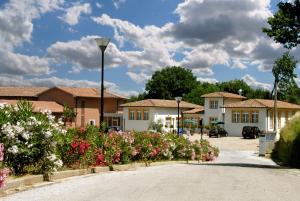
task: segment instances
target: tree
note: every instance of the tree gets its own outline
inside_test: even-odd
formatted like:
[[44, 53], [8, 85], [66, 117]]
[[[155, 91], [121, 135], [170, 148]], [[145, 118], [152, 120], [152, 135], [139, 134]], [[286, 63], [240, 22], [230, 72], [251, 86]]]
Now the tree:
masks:
[[172, 67], [167, 67], [160, 71], [156, 71], [152, 76], [152, 77], [146, 84], [146, 94], [145, 98], [164, 99], [174, 99], [174, 97], [179, 96], [183, 96], [191, 92], [191, 90], [197, 86], [197, 80], [195, 76], [193, 74], [191, 70], [182, 67], [174, 66]]
[[274, 131], [278, 130], [277, 129], [277, 89], [279, 88], [281, 94], [287, 93], [295, 87], [297, 88], [297, 86], [294, 79], [295, 78], [297, 77], [293, 70], [295, 70], [297, 61], [295, 60], [293, 56], [290, 56], [289, 52], [285, 52], [282, 57], [276, 60], [273, 67], [272, 72], [275, 79], [274, 83], [274, 87], [272, 93], [274, 92], [274, 112], [275, 116], [274, 121]]
[[205, 99], [201, 98], [201, 95], [214, 92], [220, 91], [219, 87], [215, 84], [205, 82], [203, 83], [198, 83], [198, 84], [190, 93], [183, 97], [184, 100], [195, 104], [204, 105], [204, 100]]
[[268, 23], [270, 26], [270, 28], [263, 28], [263, 32], [264, 32], [270, 37], [271, 37], [277, 42], [284, 44], [285, 47], [290, 49], [291, 48], [297, 46], [300, 42], [300, 2], [299, 0], [295, 0], [294, 3], [290, 2], [280, 2], [278, 5], [278, 10], [274, 15], [268, 19]]

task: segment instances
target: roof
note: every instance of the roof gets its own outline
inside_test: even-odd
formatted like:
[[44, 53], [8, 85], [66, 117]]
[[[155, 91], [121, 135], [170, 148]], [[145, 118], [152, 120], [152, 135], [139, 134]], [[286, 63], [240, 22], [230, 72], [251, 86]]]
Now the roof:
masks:
[[246, 97], [240, 95], [227, 92], [215, 92], [213, 93], [205, 94], [200, 97], [207, 98], [229, 98], [242, 99], [246, 99]]
[[0, 97], [38, 97], [38, 94], [42, 93], [42, 92], [47, 90], [50, 88], [44, 87], [0, 87]]
[[[43, 110], [51, 110], [52, 113], [63, 113], [63, 106], [55, 102], [51, 101], [28, 101], [31, 102], [33, 105], [33, 111], [35, 112], [39, 112]], [[16, 105], [18, 101], [19, 100], [8, 100], [0, 99], [0, 103], [5, 103], [11, 105]]]
[[201, 112], [204, 111], [204, 107], [201, 106], [201, 108], [196, 108], [182, 112], [185, 114], [196, 114]]
[[[147, 99], [145, 100], [144, 100], [133, 102], [126, 103], [121, 105], [123, 107], [153, 107], [170, 108], [177, 108], [178, 106], [176, 100], [171, 100], [153, 99]], [[203, 106], [198, 105], [190, 103], [183, 101], [181, 101], [180, 104], [180, 108], [202, 108]]]
[[[274, 106], [274, 100], [262, 99], [251, 99], [247, 100], [224, 105], [225, 108], [273, 108]], [[277, 107], [280, 109], [296, 109], [300, 110], [300, 105], [298, 105], [282, 101], [277, 101]]]
[[[48, 90], [54, 89], [56, 88], [61, 90], [72, 95], [74, 97], [85, 97], [96, 98], [100, 98], [100, 93], [98, 89], [96, 88], [89, 88], [65, 87], [55, 87]], [[126, 97], [119, 95], [116, 94], [108, 91], [109, 90], [104, 90], [104, 98], [114, 98], [123, 99], [127, 99]], [[46, 92], [47, 91], [43, 91], [42, 93]]]

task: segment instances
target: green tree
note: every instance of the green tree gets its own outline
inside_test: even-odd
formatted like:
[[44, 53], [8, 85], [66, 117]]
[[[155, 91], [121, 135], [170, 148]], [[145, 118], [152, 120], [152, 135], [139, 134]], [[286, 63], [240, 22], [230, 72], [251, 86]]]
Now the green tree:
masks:
[[263, 28], [263, 32], [264, 32], [270, 37], [271, 37], [277, 42], [284, 44], [285, 47], [290, 49], [291, 48], [297, 46], [300, 42], [300, 2], [299, 0], [295, 0], [292, 4], [292, 2], [280, 2], [278, 5], [278, 10], [273, 16], [268, 19], [268, 23], [270, 26], [270, 28]]
[[204, 105], [204, 99], [200, 97], [203, 95], [209, 93], [220, 91], [219, 87], [215, 84], [205, 82], [203, 83], [198, 83], [196, 87], [189, 93], [185, 96], [183, 98], [184, 100], [195, 104]]
[[294, 78], [296, 78], [296, 74], [294, 72], [296, 65], [297, 62], [292, 55], [291, 57], [288, 52], [287, 52], [283, 54], [283, 56], [275, 61], [272, 71], [273, 74], [275, 79], [273, 93], [274, 91], [274, 112], [275, 116], [274, 121], [274, 131], [277, 131], [277, 91], [278, 87], [280, 89], [280, 93], [284, 95], [289, 94], [291, 90], [296, 87], [297, 88]]
[[182, 67], [174, 66], [173, 67], [169, 67], [165, 68], [160, 71], [156, 71], [152, 76], [152, 77], [146, 84], [146, 94], [145, 98], [164, 99], [172, 99], [177, 96], [183, 96], [186, 94], [190, 93], [192, 89], [196, 87], [198, 82], [196, 78], [193, 74], [191, 70]]

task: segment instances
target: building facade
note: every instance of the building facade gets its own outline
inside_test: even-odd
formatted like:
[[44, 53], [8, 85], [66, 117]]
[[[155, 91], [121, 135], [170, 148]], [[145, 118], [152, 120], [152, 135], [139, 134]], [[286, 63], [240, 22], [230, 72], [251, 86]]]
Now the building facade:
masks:
[[[68, 121], [68, 125], [72, 127], [80, 127], [88, 125], [94, 125], [99, 126], [100, 118], [100, 94], [98, 89], [94, 88], [87, 88], [65, 87], [54, 87], [50, 88], [42, 87], [0, 87], [0, 99], [13, 99], [17, 100], [22, 99], [38, 101], [48, 101], [57, 103], [63, 106], [67, 106], [73, 109], [76, 115], [76, 117], [69, 122]], [[108, 124], [110, 126], [118, 126], [122, 127], [122, 107], [120, 107], [121, 104], [126, 102], [127, 98], [124, 97], [105, 90], [104, 95], [104, 119]]]
[[204, 98], [204, 116], [203, 121], [204, 125], [207, 125], [213, 122], [225, 122], [225, 118], [226, 108], [223, 107], [224, 105], [233, 103], [238, 102], [246, 98], [245, 97], [236, 94], [225, 92], [213, 92], [215, 93], [211, 93], [203, 95], [200, 97]]
[[[237, 102], [225, 105], [224, 108], [226, 108], [225, 121], [225, 129], [230, 135], [235, 136], [242, 136], [242, 128], [245, 126], [257, 126], [261, 131], [266, 132], [270, 132], [274, 131], [274, 121], [275, 117], [274, 110], [274, 100], [258, 99], [250, 99], [243, 101]], [[297, 112], [300, 111], [300, 106], [286, 102], [278, 101], [277, 104], [278, 111], [277, 116], [277, 134], [281, 128], [285, 126], [286, 122]]]
[[[124, 104], [122, 106], [124, 109], [123, 113], [124, 125], [124, 129], [126, 130], [145, 131], [150, 129], [152, 123], [160, 123], [163, 127], [163, 131], [168, 132], [174, 132], [177, 130], [178, 114], [178, 106], [176, 101], [174, 100], [147, 99], [147, 100], [138, 101]], [[179, 106], [180, 108], [179, 121], [180, 125], [182, 123], [182, 119], [181, 119], [183, 111], [190, 110], [195, 108], [199, 108], [203, 109], [202, 106], [189, 103], [181, 101]]]

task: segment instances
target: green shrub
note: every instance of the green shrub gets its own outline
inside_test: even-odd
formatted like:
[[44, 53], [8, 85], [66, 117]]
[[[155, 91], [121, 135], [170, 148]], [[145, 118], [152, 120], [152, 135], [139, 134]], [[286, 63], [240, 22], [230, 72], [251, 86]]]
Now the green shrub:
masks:
[[272, 156], [287, 165], [296, 166], [296, 167], [300, 167], [300, 113], [298, 113], [289, 121], [288, 121], [285, 127], [281, 129], [280, 134], [280, 140], [277, 142], [275, 150], [273, 152]]

